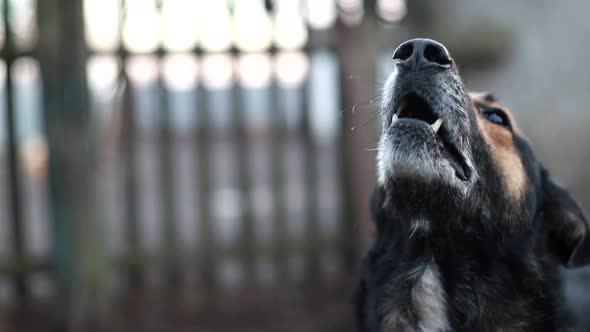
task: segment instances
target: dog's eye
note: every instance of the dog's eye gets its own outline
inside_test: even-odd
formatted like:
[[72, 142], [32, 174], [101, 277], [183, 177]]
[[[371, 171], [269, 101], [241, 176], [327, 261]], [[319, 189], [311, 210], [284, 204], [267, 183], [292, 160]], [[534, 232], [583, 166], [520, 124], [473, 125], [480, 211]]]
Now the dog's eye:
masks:
[[485, 107], [482, 111], [483, 115], [490, 121], [493, 123], [507, 127], [509, 127], [510, 124], [508, 118], [504, 112], [498, 109], [486, 108]]

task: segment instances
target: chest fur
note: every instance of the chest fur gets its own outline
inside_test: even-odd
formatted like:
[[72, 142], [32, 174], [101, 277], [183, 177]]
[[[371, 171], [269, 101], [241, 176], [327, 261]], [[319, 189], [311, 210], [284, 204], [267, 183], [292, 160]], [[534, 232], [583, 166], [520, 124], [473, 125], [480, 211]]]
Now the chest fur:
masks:
[[423, 267], [415, 269], [409, 276], [405, 289], [390, 289], [389, 292], [392, 297], [383, 304], [383, 322], [384, 330], [389, 332], [400, 331], [411, 331], [420, 332], [424, 331], [443, 332], [449, 330], [449, 324], [447, 314], [446, 294], [440, 279], [440, 274], [436, 265], [432, 263]]

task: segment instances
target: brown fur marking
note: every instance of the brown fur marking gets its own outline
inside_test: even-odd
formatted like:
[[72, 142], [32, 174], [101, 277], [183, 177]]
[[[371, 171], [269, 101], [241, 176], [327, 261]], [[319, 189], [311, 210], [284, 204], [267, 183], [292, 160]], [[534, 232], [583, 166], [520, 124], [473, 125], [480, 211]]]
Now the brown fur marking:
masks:
[[513, 140], [513, 132], [509, 129], [499, 125], [489, 122], [478, 110], [480, 106], [501, 109], [508, 117], [515, 134], [522, 136], [522, 132], [517, 126], [515, 119], [507, 108], [501, 104], [495, 101], [491, 101], [486, 94], [475, 94], [471, 95], [474, 107], [477, 113], [478, 125], [485, 139], [491, 148], [493, 156], [502, 174], [508, 196], [516, 201], [520, 201], [524, 195], [527, 182], [525, 170]]

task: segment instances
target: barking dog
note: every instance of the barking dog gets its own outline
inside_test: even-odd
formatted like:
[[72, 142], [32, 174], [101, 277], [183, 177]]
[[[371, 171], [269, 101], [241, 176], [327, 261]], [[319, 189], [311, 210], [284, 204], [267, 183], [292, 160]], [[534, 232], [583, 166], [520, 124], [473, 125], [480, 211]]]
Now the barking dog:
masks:
[[584, 212], [567, 191], [557, 184], [537, 159], [510, 112], [490, 94], [467, 94], [452, 58], [444, 46], [432, 40], [414, 39], [401, 44], [394, 53], [395, 69], [385, 85], [382, 108], [383, 127], [378, 150], [378, 185], [371, 200], [372, 216], [376, 224], [376, 238], [363, 263], [363, 270], [356, 296], [358, 331], [555, 331], [567, 327], [562, 301], [559, 265], [571, 267], [584, 265], [590, 261], [589, 229]]

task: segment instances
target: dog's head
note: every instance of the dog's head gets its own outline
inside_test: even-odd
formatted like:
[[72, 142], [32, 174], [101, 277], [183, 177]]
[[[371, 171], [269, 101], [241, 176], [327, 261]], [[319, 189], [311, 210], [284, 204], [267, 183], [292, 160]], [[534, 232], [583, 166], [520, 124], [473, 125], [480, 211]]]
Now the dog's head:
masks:
[[555, 183], [533, 153], [526, 138], [508, 109], [489, 94], [468, 94], [449, 53], [443, 45], [429, 39], [413, 39], [400, 45], [394, 52], [395, 69], [385, 84], [382, 108], [383, 128], [378, 148], [378, 181], [383, 205], [405, 220], [429, 220], [429, 229], [452, 224], [466, 231], [500, 232], [503, 237], [542, 228], [547, 238], [549, 251], [565, 265], [582, 265], [590, 260], [589, 230], [584, 212], [567, 191]]

